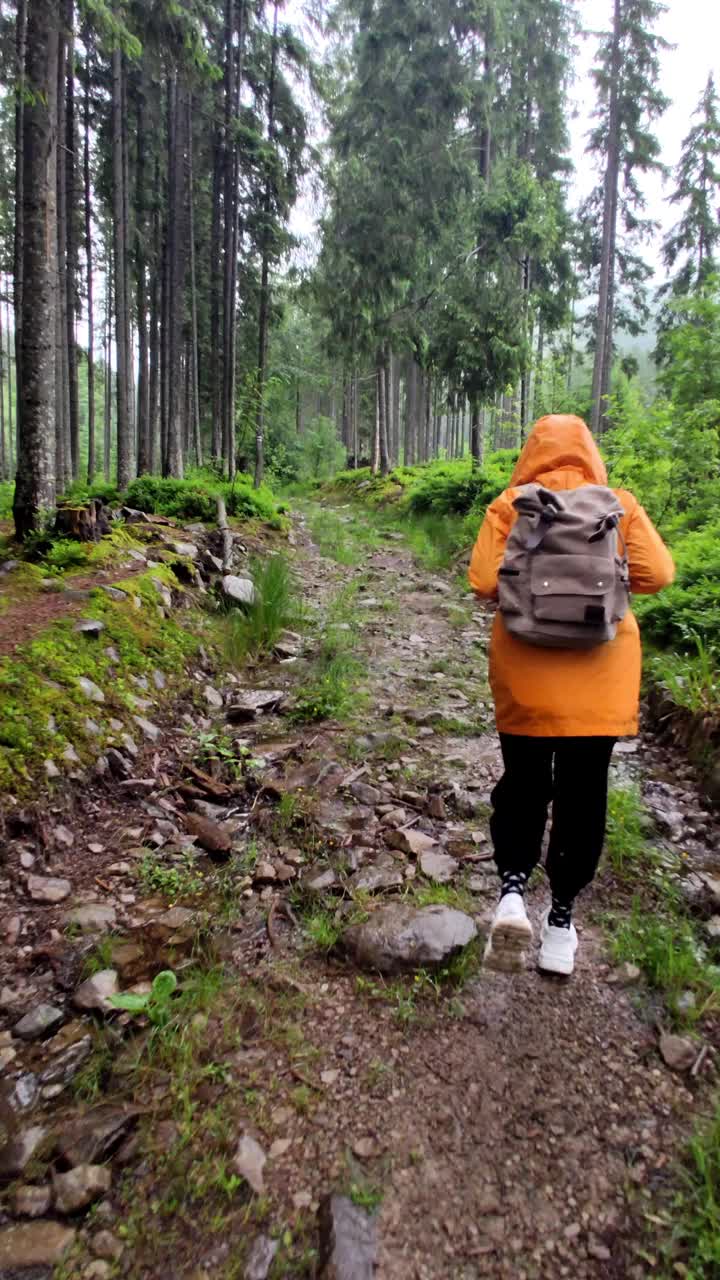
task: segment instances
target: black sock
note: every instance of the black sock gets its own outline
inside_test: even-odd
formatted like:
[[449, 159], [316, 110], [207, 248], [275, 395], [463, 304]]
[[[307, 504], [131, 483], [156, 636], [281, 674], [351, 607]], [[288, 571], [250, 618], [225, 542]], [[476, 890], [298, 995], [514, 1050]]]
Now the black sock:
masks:
[[501, 883], [501, 898], [511, 892], [519, 893], [522, 897], [524, 893], [528, 877], [526, 873], [522, 872], [506, 872], [502, 874]]
[[571, 924], [572, 910], [572, 903], [562, 902], [553, 895], [551, 909], [548, 918], [548, 925], [569, 930]]

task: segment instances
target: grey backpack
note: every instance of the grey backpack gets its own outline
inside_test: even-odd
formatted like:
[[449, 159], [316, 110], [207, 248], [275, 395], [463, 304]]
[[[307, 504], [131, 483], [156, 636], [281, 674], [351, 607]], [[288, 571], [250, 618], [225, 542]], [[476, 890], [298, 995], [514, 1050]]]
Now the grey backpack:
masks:
[[617, 528], [624, 512], [613, 492], [605, 486], [589, 485], [557, 493], [536, 484], [524, 485], [514, 503], [519, 515], [508, 537], [505, 556], [498, 575], [499, 605], [506, 629], [517, 638], [537, 646], [573, 649], [591, 648], [613, 639], [629, 605], [629, 576], [626, 549]]

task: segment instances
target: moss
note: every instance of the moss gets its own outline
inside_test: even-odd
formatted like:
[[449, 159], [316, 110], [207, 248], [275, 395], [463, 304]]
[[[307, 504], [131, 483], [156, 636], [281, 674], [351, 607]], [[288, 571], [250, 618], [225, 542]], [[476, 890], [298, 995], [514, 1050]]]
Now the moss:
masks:
[[[125, 601], [112, 600], [101, 590], [93, 591], [82, 616], [103, 621], [105, 629], [98, 639], [86, 639], [75, 632], [76, 617], [62, 618], [0, 663], [0, 789], [29, 790], [35, 780], [44, 777], [44, 760], [51, 759], [62, 768], [62, 753], [72, 744], [83, 763], [90, 763], [97, 753], [98, 742], [108, 742], [110, 717], [130, 724], [138, 690], [131, 678], [159, 669], [168, 675], [168, 691], [173, 688], [176, 673], [182, 680], [190, 659], [213, 626], [212, 620], [200, 611], [183, 610], [182, 615], [165, 617], [156, 581], [161, 581], [176, 592], [182, 590], [171, 570], [163, 566], [115, 585], [129, 594]], [[104, 693], [105, 701], [97, 704], [80, 693], [77, 681], [82, 677], [90, 678]], [[101, 727], [101, 737], [86, 728], [88, 717]], [[118, 663], [105, 651], [111, 646], [119, 656]]]

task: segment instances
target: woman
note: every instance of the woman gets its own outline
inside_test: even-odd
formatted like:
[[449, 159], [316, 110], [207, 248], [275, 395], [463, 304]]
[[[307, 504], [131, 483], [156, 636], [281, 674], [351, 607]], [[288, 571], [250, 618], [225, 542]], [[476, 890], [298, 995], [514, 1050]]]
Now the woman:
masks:
[[[495, 615], [490, 654], [490, 676], [505, 772], [492, 794], [491, 831], [502, 890], [486, 948], [486, 961], [491, 967], [512, 970], [523, 968], [533, 931], [525, 909], [524, 892], [530, 873], [540, 860], [549, 804], [552, 800], [552, 823], [546, 867], [553, 899], [542, 919], [539, 968], [568, 976], [573, 970], [578, 940], [571, 916], [575, 897], [594, 877], [604, 842], [609, 762], [617, 737], [637, 734], [641, 667], [641, 647], [637, 621], [628, 609], [614, 639], [590, 649], [542, 648], [509, 635], [499, 611]], [[473, 553], [468, 577], [477, 596], [495, 598], [507, 537], [518, 515], [513, 505], [520, 486], [534, 482], [551, 491], [573, 490], [586, 484], [607, 486], [606, 468], [585, 422], [571, 414], [541, 417], [527, 439], [507, 490], [488, 507]], [[618, 527], [627, 549], [631, 592], [655, 593], [672, 581], [675, 569], [670, 555], [641, 505], [630, 492], [614, 491], [624, 513]]]

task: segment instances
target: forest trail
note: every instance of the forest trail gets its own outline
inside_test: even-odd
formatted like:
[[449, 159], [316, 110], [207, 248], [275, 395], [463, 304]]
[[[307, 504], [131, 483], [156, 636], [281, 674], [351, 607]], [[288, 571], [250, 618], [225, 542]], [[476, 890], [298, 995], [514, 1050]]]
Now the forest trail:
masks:
[[[637, 1250], [648, 1247], [645, 1220], [704, 1099], [706, 1072], [677, 1074], [660, 1058], [653, 1008], [639, 989], [628, 989], [604, 956], [600, 915], [613, 907], [605, 874], [581, 903], [579, 968], [571, 981], [489, 973], [478, 967], [483, 935], [497, 898], [487, 836], [488, 796], [501, 767], [487, 683], [488, 610], [463, 596], [449, 576], [419, 567], [401, 534], [364, 529], [356, 511], [311, 508], [295, 523], [296, 568], [306, 607], [316, 619], [298, 657], [249, 667], [223, 689], [224, 706], [189, 732], [180, 707], [162, 723], [164, 740], [141, 755], [137, 784], [64, 802], [47, 817], [65, 830], [44, 871], [71, 879], [80, 899], [111, 910], [114, 924], [108, 943], [95, 938], [97, 968], [119, 970], [122, 987], [144, 975], [142, 952], [182, 975], [201, 953], [209, 958], [205, 977], [183, 979], [198, 997], [175, 1041], [142, 1030], [133, 1056], [132, 1021], [99, 1011], [69, 1023], [62, 1053], [69, 1070], [46, 1074], [50, 1041], [13, 1046], [30, 1092], [44, 1078], [60, 1086], [44, 1093], [43, 1132], [60, 1133], [54, 1169], [108, 1163], [111, 1185], [87, 1222], [70, 1219], [73, 1253], [53, 1274], [59, 1277], [190, 1277], [194, 1280], [334, 1275], [342, 1280], [374, 1274], [371, 1269], [321, 1271], [315, 1260], [318, 1209], [333, 1190], [375, 1214], [378, 1280], [443, 1280], [643, 1277], [653, 1271]], [[336, 673], [313, 678], [311, 666], [332, 631], [356, 708], [351, 722], [288, 723], [281, 710], [241, 727], [262, 783], [251, 805], [219, 795], [196, 806], [212, 822], [244, 831], [240, 873], [221, 870], [206, 901], [183, 897], [189, 866], [163, 848], [162, 832], [178, 815], [177, 785], [190, 749], [223, 727], [227, 706], [256, 689], [283, 691], [287, 707], [327, 695]], [[444, 984], [424, 969], [414, 978], [382, 977], [335, 953], [343, 926], [401, 895], [410, 907], [439, 903], [461, 908], [477, 921], [480, 940]], [[6, 948], [0, 973], [4, 1007], [15, 1018], [41, 1002], [62, 1008], [87, 970], [88, 943], [62, 930], [59, 907], [29, 905], [16, 867], [23, 841], [9, 848], [5, 902], [31, 946]], [[151, 897], [138, 896], [136, 858], [155, 842], [157, 864], [178, 877], [171, 890], [158, 871]], [[618, 754], [615, 775], [637, 777], [653, 763], [645, 746]], [[547, 895], [542, 882], [532, 886], [530, 911], [536, 925]], [[68, 1087], [80, 1064], [87, 1080], [81, 1103]], [[93, 1057], [73, 1058], [73, 1046], [86, 1042], [92, 1017]], [[414, 831], [428, 837], [423, 853], [400, 848]], [[0, 1276], [23, 1275], [8, 1266], [0, 1224]]]

